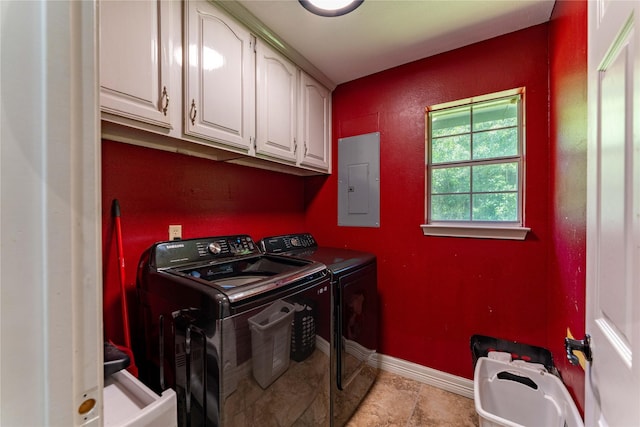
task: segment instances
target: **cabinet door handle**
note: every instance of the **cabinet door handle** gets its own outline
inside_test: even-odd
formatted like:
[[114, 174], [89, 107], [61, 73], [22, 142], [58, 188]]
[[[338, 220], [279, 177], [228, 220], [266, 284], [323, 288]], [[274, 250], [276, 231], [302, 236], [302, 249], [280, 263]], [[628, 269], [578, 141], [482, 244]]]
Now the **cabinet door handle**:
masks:
[[196, 105], [195, 103], [195, 99], [192, 99], [192, 102], [189, 116], [191, 121], [192, 125], [195, 125], [195, 121], [197, 113]]
[[162, 111], [166, 117], [167, 113], [169, 104], [169, 98], [166, 86], [163, 87], [162, 97], [165, 101]]
[[297, 141], [295, 137], [293, 141], [294, 143], [294, 154], [298, 153], [297, 152]]
[[304, 148], [305, 146], [304, 155], [307, 156], [308, 148], [306, 141], [305, 140]]

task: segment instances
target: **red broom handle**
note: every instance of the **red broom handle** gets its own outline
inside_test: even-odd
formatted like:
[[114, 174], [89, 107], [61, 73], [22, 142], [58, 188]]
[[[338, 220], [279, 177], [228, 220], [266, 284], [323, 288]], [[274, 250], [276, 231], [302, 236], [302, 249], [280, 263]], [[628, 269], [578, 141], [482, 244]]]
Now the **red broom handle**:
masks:
[[114, 198], [113, 203], [113, 214], [115, 221], [116, 235], [117, 251], [119, 268], [120, 288], [124, 331], [125, 346], [131, 349], [129, 326], [128, 310], [126, 297], [125, 274], [125, 262], [123, 250], [120, 214], [120, 206], [118, 200]]

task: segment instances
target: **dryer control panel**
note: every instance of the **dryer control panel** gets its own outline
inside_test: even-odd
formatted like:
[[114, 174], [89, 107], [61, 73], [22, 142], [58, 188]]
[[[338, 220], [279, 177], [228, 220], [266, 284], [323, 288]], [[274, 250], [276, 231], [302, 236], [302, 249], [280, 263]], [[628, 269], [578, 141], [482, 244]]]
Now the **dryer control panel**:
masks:
[[306, 249], [318, 247], [317, 243], [311, 234], [307, 233], [302, 233], [300, 234], [293, 234], [263, 238], [260, 242], [261, 249], [266, 253], [272, 253], [272, 254], [292, 251], [300, 249]]

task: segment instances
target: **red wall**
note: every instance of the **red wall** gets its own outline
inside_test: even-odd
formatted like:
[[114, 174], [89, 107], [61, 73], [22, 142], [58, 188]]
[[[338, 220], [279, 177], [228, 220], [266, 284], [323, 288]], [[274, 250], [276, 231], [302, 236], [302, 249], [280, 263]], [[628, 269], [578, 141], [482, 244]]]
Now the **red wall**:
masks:
[[[306, 225], [320, 243], [373, 251], [379, 258], [379, 291], [381, 295], [381, 353], [472, 379], [472, 362], [469, 341], [472, 334], [482, 334], [546, 347], [549, 285], [547, 267], [551, 240], [549, 217], [550, 199], [548, 117], [548, 26], [543, 24], [392, 69], [338, 86], [333, 95], [333, 151], [337, 153], [337, 138], [377, 131], [381, 132], [381, 228], [337, 227], [337, 175], [333, 175], [324, 182], [309, 180], [306, 188], [315, 196], [308, 198]], [[525, 241], [425, 237], [420, 228], [425, 218], [424, 200], [425, 183], [425, 106], [514, 88], [526, 86], [526, 225], [532, 229]]]
[[184, 238], [246, 233], [257, 240], [268, 235], [304, 231], [304, 178], [267, 171], [103, 140], [102, 145], [102, 216], [103, 220], [104, 320], [105, 337], [119, 344], [123, 343], [123, 330], [121, 318], [118, 266], [114, 224], [111, 214], [112, 200], [117, 198], [121, 206], [121, 220], [128, 294], [134, 291], [137, 264], [142, 252], [156, 241], [167, 240], [169, 224], [181, 224]]
[[580, 407], [584, 409], [584, 370], [569, 365], [560, 345], [568, 327], [576, 338], [584, 337], [585, 328], [586, 210], [587, 88], [587, 1], [556, 1], [550, 24], [549, 46], [550, 58], [550, 100], [551, 184], [551, 241], [549, 263], [549, 307], [548, 338], [554, 351], [554, 358], [569, 389]]

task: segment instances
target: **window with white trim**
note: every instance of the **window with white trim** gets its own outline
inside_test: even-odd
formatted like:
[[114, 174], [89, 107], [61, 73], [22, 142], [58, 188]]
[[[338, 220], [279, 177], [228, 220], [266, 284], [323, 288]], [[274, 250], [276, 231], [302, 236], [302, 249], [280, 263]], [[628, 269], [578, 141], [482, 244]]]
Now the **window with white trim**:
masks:
[[515, 229], [529, 231], [523, 228], [523, 155], [524, 147], [523, 138], [522, 89], [427, 108], [426, 199], [427, 223], [423, 228], [428, 235], [436, 228], [435, 234], [441, 235], [443, 229], [454, 230], [458, 228], [464, 229], [465, 237], [487, 237], [510, 238], [515, 237], [484, 235], [476, 236], [468, 235], [470, 229]]

